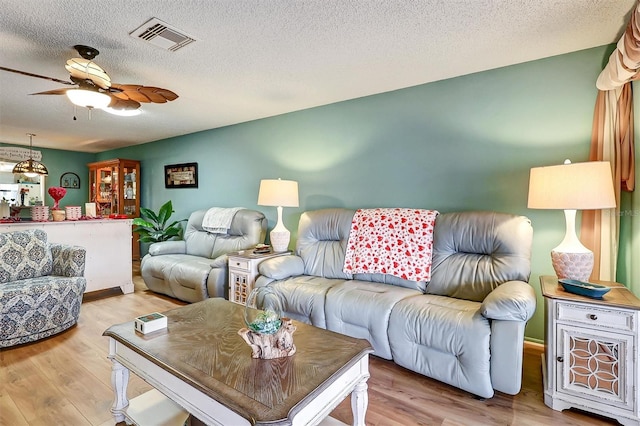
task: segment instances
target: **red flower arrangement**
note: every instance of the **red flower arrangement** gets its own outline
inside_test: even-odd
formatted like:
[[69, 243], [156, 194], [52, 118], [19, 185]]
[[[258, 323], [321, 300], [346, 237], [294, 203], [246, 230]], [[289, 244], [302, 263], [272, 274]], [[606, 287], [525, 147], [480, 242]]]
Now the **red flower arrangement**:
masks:
[[54, 199], [54, 204], [53, 208], [54, 210], [59, 209], [59, 202], [66, 194], [66, 189], [61, 187], [50, 187], [48, 190], [49, 195]]

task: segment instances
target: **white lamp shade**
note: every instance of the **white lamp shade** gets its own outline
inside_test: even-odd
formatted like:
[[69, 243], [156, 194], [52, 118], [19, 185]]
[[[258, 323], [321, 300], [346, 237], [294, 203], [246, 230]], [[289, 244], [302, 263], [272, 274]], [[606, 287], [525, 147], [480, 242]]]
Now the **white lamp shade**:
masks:
[[611, 168], [609, 162], [605, 161], [591, 161], [593, 162], [573, 163], [554, 166], [531, 168], [530, 175], [528, 201], [528, 207], [534, 209], [586, 210], [612, 208], [616, 205]]
[[262, 179], [260, 184], [258, 200], [257, 204], [264, 206], [297, 207], [299, 206], [298, 192], [298, 183], [295, 181], [275, 179]]
[[80, 89], [71, 89], [66, 91], [67, 96], [73, 104], [81, 107], [96, 108], [106, 108], [111, 102], [111, 97], [103, 93], [95, 91]]

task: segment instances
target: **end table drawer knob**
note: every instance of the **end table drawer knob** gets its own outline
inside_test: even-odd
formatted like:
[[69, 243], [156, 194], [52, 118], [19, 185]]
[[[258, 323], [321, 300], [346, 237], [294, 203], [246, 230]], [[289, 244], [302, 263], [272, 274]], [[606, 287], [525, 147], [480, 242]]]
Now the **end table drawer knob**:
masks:
[[597, 315], [593, 314], [589, 314], [588, 317], [589, 319], [594, 320], [594, 321], [598, 319]]
[[251, 269], [250, 261], [249, 260], [234, 258], [230, 258], [229, 261], [229, 266], [234, 267], [234, 268], [243, 270], [248, 271]]

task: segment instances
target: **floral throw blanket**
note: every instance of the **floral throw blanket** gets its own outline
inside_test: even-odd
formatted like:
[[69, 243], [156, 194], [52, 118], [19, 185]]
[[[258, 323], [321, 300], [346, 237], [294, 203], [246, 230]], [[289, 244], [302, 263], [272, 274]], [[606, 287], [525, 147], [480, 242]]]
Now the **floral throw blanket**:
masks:
[[410, 281], [431, 281], [431, 270], [434, 226], [438, 211], [432, 210], [392, 208], [378, 208], [374, 209], [358, 209], [353, 218], [346, 251], [343, 272], [352, 274], [361, 273], [378, 273], [391, 275]]

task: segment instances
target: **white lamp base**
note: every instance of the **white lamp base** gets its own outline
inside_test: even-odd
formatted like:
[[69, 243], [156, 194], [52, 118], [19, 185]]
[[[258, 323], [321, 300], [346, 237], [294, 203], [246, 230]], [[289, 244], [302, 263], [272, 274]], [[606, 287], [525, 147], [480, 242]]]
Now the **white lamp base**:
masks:
[[287, 251], [290, 241], [290, 232], [287, 230], [282, 221], [282, 207], [278, 206], [277, 208], [278, 214], [278, 220], [276, 225], [270, 233], [270, 241], [272, 248], [274, 252], [283, 252]]
[[565, 252], [551, 251], [552, 265], [559, 279], [571, 279], [583, 281], [588, 281], [593, 270], [594, 262], [594, 256], [592, 252], [580, 253], [569, 253]]
[[290, 239], [290, 233], [288, 230], [280, 231], [276, 231], [275, 229], [270, 232], [270, 241], [274, 252], [284, 252], [288, 250]]
[[566, 233], [562, 242], [551, 251], [552, 264], [559, 279], [573, 279], [583, 281], [587, 281], [592, 273], [594, 262], [594, 257], [593, 252], [580, 243], [575, 231], [575, 222], [576, 210], [564, 210], [566, 223]]

